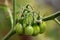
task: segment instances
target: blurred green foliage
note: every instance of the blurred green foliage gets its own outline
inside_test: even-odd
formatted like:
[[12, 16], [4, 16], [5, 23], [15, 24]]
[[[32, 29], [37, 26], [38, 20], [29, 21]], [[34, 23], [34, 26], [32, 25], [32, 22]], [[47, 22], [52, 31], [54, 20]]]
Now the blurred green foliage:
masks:
[[11, 25], [10, 20], [8, 13], [6, 9], [6, 6], [2, 5], [0, 5], [0, 40], [1, 40], [1, 38], [5, 35], [6, 35], [9, 30]]

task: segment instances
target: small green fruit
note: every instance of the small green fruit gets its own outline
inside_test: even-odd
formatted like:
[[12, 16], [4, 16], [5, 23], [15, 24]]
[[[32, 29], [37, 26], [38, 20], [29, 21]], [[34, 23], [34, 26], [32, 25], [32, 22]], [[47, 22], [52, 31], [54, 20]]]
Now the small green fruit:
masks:
[[44, 33], [46, 28], [46, 22], [42, 22], [40, 25], [40, 34]]
[[18, 22], [14, 28], [15, 32], [19, 34], [23, 34], [23, 28], [21, 24], [19, 23]]
[[34, 25], [33, 27], [34, 31], [33, 35], [35, 35], [39, 34], [40, 30], [39, 26], [38, 25]]
[[26, 27], [25, 28], [25, 35], [32, 35], [34, 30], [33, 31], [33, 27], [30, 25]]

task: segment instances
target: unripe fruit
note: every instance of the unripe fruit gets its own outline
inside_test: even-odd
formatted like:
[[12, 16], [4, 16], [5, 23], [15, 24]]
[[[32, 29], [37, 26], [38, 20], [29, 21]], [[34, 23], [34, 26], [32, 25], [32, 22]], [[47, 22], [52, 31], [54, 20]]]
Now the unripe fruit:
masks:
[[40, 31], [40, 29], [38, 25], [34, 25], [33, 27], [34, 31], [33, 35], [37, 35]]
[[34, 30], [33, 31], [33, 27], [30, 25], [26, 27], [25, 28], [25, 35], [32, 35]]
[[14, 31], [18, 34], [23, 34], [23, 28], [21, 24], [19, 23], [18, 22], [14, 28]]
[[44, 22], [43, 21], [40, 25], [40, 34], [44, 33], [46, 28], [46, 23]]

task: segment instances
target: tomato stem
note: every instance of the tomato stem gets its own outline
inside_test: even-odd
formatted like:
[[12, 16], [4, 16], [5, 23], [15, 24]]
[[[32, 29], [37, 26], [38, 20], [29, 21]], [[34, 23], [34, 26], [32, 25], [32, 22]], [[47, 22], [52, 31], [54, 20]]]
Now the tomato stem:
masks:
[[60, 16], [60, 11], [57, 12], [52, 14], [46, 17], [43, 17], [42, 20], [45, 21], [52, 20], [59, 16]]
[[15, 19], [15, 15], [16, 11], [15, 8], [15, 4], [16, 0], [13, 0], [13, 17], [11, 11], [10, 12], [10, 8], [8, 8], [8, 0], [5, 0], [5, 1], [7, 8], [8, 11], [10, 16], [11, 22], [11, 30], [10, 30], [8, 34], [7, 32], [7, 35], [2, 39], [4, 40], [8, 40], [11, 36], [15, 34], [14, 30], [15, 22], [16, 22]]
[[54, 21], [58, 24], [60, 25], [60, 21], [59, 23], [58, 19], [55, 18]]
[[15, 33], [12, 28], [9, 32], [2, 40], [8, 40], [11, 36], [15, 34]]
[[16, 22], [15, 16], [16, 14], [16, 8], [15, 10], [16, 6], [16, 0], [13, 0], [13, 28], [15, 26]]
[[13, 27], [13, 18], [12, 13], [9, 7], [8, 6], [8, 0], [5, 0], [5, 4], [7, 8], [7, 10], [9, 14], [11, 22], [11, 27]]

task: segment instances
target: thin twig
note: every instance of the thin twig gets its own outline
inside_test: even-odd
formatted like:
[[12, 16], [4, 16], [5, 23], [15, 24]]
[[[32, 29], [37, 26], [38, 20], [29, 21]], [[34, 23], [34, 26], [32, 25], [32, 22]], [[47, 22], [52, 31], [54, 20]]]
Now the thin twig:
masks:
[[58, 24], [60, 25], [60, 21], [59, 23], [58, 19], [55, 18], [54, 21]]
[[42, 20], [45, 21], [52, 20], [59, 16], [60, 16], [60, 11], [57, 12], [46, 17], [43, 17]]
[[2, 40], [8, 40], [11, 36], [15, 34], [14, 30], [12, 28], [9, 32]]

